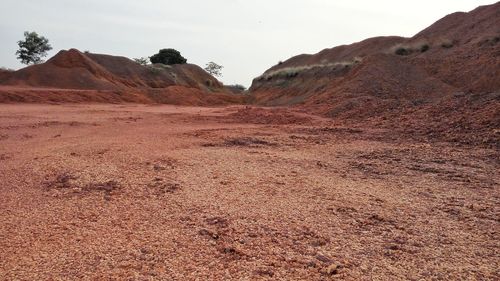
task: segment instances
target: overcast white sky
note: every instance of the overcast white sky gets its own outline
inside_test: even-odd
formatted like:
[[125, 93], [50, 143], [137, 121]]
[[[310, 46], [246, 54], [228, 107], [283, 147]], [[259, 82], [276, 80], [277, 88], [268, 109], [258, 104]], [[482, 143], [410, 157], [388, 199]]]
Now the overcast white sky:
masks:
[[23, 66], [16, 60], [17, 41], [22, 39], [24, 30], [35, 31], [49, 39], [54, 49], [49, 55], [54, 55], [58, 50], [73, 48], [94, 52], [126, 56], [131, 58], [152, 55], [161, 48], [176, 48], [191, 62], [203, 67], [209, 60], [224, 65], [222, 81], [227, 84], [239, 83], [249, 87], [252, 79], [279, 61], [303, 53], [315, 53], [325, 48], [351, 43], [375, 36], [386, 35], [411, 36], [446, 15], [456, 11], [469, 11], [480, 5], [491, 4], [496, 0], [429, 0], [411, 1], [389, 0], [182, 0], [24, 0], [0, 0], [0, 66], [17, 69]]

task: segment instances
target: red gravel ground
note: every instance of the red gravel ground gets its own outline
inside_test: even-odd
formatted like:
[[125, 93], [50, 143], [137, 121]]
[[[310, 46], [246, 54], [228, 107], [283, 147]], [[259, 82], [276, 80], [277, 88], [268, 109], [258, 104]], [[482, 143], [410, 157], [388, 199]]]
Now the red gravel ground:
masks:
[[[332, 280], [499, 280], [500, 163], [498, 149], [437, 142], [430, 143], [413, 140], [410, 135], [396, 138], [391, 130], [347, 126], [291, 109], [250, 109], [242, 107], [211, 108], [135, 105], [0, 105], [0, 280]], [[249, 115], [254, 110], [258, 118]]]

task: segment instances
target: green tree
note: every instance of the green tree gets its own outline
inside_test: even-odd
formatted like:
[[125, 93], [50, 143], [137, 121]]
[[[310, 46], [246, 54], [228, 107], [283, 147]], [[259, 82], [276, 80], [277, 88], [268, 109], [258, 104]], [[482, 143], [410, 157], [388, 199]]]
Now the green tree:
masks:
[[206, 64], [205, 70], [210, 74], [217, 77], [222, 77], [222, 70], [223, 66], [218, 64], [214, 62], [210, 62]]
[[53, 50], [51, 46], [48, 39], [42, 36], [39, 36], [36, 32], [32, 32], [26, 31], [24, 34], [25, 39], [18, 42], [19, 49], [16, 52], [17, 58], [24, 64], [37, 64], [43, 62], [42, 57], [47, 56], [47, 51]]
[[168, 65], [179, 64], [185, 64], [188, 60], [182, 56], [180, 52], [174, 49], [160, 49], [158, 53], [150, 57], [150, 60], [152, 64], [159, 63]]

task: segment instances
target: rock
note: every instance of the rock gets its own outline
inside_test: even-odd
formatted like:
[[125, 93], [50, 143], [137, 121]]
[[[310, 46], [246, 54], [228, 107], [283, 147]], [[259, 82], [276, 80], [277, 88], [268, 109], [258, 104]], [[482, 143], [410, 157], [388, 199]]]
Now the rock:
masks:
[[327, 267], [326, 272], [327, 275], [335, 275], [339, 273], [339, 268], [340, 270], [341, 266], [337, 264], [331, 264], [331, 265]]
[[198, 231], [199, 236], [200, 235], [209, 237], [215, 240], [219, 239], [219, 234], [218, 234], [206, 229], [202, 229]]
[[323, 255], [319, 254], [317, 256], [316, 254], [316, 259], [322, 262], [326, 263], [330, 263], [332, 262], [331, 259]]
[[316, 263], [314, 261], [310, 261], [306, 263], [307, 267], [315, 268], [316, 267]]
[[156, 171], [161, 171], [166, 169], [162, 166], [158, 164], [154, 164], [153, 169]]
[[272, 277], [274, 276], [274, 272], [270, 269], [266, 268], [260, 268], [262, 269], [257, 269], [256, 272], [257, 275], [264, 276]]

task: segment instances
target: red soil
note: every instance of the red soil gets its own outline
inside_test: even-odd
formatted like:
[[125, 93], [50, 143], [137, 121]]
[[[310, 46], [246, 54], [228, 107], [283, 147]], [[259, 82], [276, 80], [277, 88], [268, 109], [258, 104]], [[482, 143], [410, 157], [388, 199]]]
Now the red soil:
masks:
[[[355, 44], [328, 49], [314, 55], [300, 55], [271, 68], [265, 72], [264, 76], [280, 70], [318, 65], [326, 65], [334, 63], [345, 63], [339, 66], [317, 67], [301, 71], [291, 76], [262, 77], [255, 79], [251, 88], [257, 104], [272, 105], [311, 104], [323, 104], [325, 108], [333, 108], [352, 99], [377, 99], [392, 102], [394, 99], [420, 103], [425, 102], [430, 103], [435, 102], [436, 98], [448, 96], [459, 92], [474, 93], [488, 93], [500, 91], [500, 28], [500, 2], [489, 6], [480, 7], [468, 13], [457, 13], [448, 16], [411, 38], [391, 37], [372, 38]], [[401, 47], [410, 51], [407, 55], [398, 55], [394, 52]]]
[[189, 64], [169, 66], [155, 65], [146, 67], [138, 64], [128, 58], [98, 54], [82, 53], [74, 49], [67, 51], [62, 51], [43, 64], [30, 66], [15, 72], [0, 72], [0, 102], [126, 102], [149, 103], [166, 103], [190, 105], [201, 105], [222, 104], [242, 102], [243, 97], [236, 97], [228, 93], [221, 83], [198, 66]]
[[233, 107], [222, 108], [159, 106], [128, 104], [115, 105], [81, 104], [51, 105], [0, 105], [0, 280], [423, 280], [497, 280], [499, 267], [500, 161], [499, 150], [463, 144], [459, 146], [416, 138], [411, 134], [401, 134], [391, 128], [375, 129], [369, 124], [360, 123], [356, 128], [286, 108], [272, 109]]
[[[256, 79], [249, 95], [234, 94], [194, 64], [150, 69], [123, 57], [81, 53], [75, 50], [63, 51], [45, 63], [13, 72], [0, 72], [0, 103], [17, 103], [0, 105], [0, 280], [320, 280], [498, 280], [499, 257], [500, 117], [498, 25], [500, 2], [471, 12], [450, 15], [410, 39], [395, 37], [372, 38], [356, 44], [325, 50], [318, 54], [298, 56], [268, 71], [335, 62], [356, 62], [317, 67], [284, 76]], [[413, 51], [403, 56], [393, 54], [397, 43]], [[414, 51], [423, 44], [430, 44], [426, 52]], [[253, 104], [282, 105], [270, 108], [257, 107]], [[57, 103], [58, 106], [20, 103]], [[221, 107], [209, 107], [215, 105], [252, 104]]]
[[[468, 13], [456, 13], [445, 17], [411, 38], [391, 37], [376, 37], [354, 44], [324, 50], [314, 55], [300, 55], [273, 67], [254, 80], [251, 89], [253, 103], [263, 105], [301, 105], [302, 109], [339, 120], [350, 121], [352, 125], [363, 123], [395, 129], [404, 132], [418, 134], [423, 138], [444, 138], [448, 141], [467, 142], [497, 146], [500, 141], [500, 96], [500, 2], [492, 5], [480, 7]], [[397, 48], [402, 48], [404, 52], [396, 55]], [[275, 75], [281, 70], [281, 75]]]

